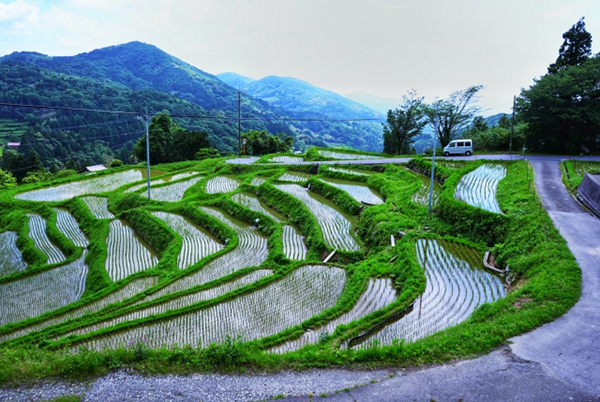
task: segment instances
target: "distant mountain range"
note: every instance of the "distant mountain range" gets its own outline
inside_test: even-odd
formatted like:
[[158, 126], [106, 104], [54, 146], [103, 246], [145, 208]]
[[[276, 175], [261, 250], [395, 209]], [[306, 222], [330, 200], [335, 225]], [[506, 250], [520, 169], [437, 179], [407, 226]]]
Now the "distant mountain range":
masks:
[[239, 88], [252, 97], [263, 100], [276, 107], [286, 111], [297, 117], [321, 116], [336, 119], [355, 119], [384, 118], [385, 114], [373, 110], [359, 103], [344, 97], [336, 93], [316, 87], [304, 81], [295, 78], [272, 76], [265, 77], [259, 80], [255, 80], [230, 72], [216, 75], [219, 79], [233, 87]]
[[[380, 122], [364, 122], [293, 121], [293, 119], [320, 118], [348, 119], [382, 117], [379, 113], [339, 95], [292, 78], [267, 77], [261, 80], [254, 80], [231, 73], [220, 74], [218, 78], [151, 45], [139, 42], [130, 42], [68, 57], [53, 57], [33, 52], [16, 52], [0, 58], [0, 101], [11, 103], [91, 108], [141, 112], [148, 109], [155, 113], [166, 109], [172, 114], [206, 116], [206, 119], [176, 118], [183, 127], [208, 132], [210, 141], [222, 152], [237, 152], [237, 87], [242, 88], [242, 131], [253, 129], [285, 133], [296, 137], [296, 148], [302, 150], [312, 145], [327, 146], [344, 146], [371, 151], [382, 151], [382, 131]], [[127, 122], [125, 126], [108, 122], [108, 117], [86, 113], [50, 112], [20, 109], [0, 108], [0, 120], [25, 124], [39, 134], [26, 138], [29, 143], [38, 138], [34, 148], [40, 148], [42, 159], [46, 165], [66, 154], [60, 149], [57, 131], [65, 135], [63, 127], [82, 141], [72, 143], [66, 153], [84, 154], [82, 163], [100, 163], [102, 154], [109, 154], [118, 148], [121, 157], [126, 156], [135, 140], [140, 137], [141, 122]]]
[[386, 97], [381, 97], [374, 95], [362, 92], [358, 92], [356, 93], [346, 94], [345, 97], [368, 107], [385, 115], [387, 115], [388, 110], [393, 110], [399, 107], [403, 102], [402, 98]]

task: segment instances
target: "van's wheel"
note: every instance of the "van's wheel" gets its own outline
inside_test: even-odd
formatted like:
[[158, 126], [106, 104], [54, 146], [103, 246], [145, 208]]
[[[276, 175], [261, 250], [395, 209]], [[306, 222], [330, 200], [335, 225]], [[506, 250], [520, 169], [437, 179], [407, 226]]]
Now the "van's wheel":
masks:
[[444, 152], [444, 156], [446, 156], [446, 157], [450, 155], [449, 152], [445, 151], [447, 152]]
[[465, 155], [467, 156], [471, 156], [471, 151], [466, 151]]

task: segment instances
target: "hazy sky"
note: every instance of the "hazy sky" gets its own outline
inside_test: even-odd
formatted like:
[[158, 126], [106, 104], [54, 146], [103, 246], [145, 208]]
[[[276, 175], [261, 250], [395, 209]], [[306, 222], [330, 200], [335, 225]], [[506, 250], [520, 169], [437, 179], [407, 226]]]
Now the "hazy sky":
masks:
[[231, 71], [253, 78], [275, 75], [294, 77], [341, 94], [364, 92], [384, 97], [400, 97], [412, 87], [429, 102], [436, 97], [444, 98], [452, 91], [480, 84], [485, 86], [479, 102], [488, 114], [510, 111], [514, 94], [546, 72], [547, 66], [556, 59], [563, 34], [584, 15], [587, 29], [594, 37], [593, 50], [596, 54], [600, 49], [600, 0], [413, 0], [150, 0], [0, 0], [0, 55], [25, 50], [54, 55], [72, 55], [135, 40], [149, 43], [211, 74]]

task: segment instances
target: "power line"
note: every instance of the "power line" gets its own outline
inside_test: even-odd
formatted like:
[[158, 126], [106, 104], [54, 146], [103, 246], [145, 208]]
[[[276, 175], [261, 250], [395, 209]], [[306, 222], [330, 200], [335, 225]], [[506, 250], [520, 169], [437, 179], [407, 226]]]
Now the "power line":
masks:
[[[344, 119], [334, 118], [305, 118], [283, 117], [236, 117], [201, 115], [169, 114], [169, 116], [174, 117], [195, 119], [241, 121], [286, 121], [309, 122], [352, 122], [375, 121], [385, 121], [385, 118], [348, 118]], [[7, 103], [0, 102], [0, 106], [40, 109], [60, 110], [67, 111], [88, 112], [114, 114], [136, 116], [145, 116], [145, 113], [139, 112], [116, 111], [103, 109], [96, 109], [76, 108], [66, 107], [48, 106], [30, 105]]]

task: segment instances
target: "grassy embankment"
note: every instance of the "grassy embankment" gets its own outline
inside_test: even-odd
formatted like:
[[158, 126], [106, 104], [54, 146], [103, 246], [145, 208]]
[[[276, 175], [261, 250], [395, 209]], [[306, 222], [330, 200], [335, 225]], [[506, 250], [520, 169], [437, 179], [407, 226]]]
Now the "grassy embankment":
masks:
[[569, 159], [562, 162], [560, 166], [563, 173], [563, 181], [565, 185], [571, 193], [575, 193], [578, 187], [586, 173], [595, 174], [600, 174], [600, 161], [593, 161], [573, 160]]
[[[508, 176], [500, 182], [497, 196], [504, 215], [493, 214], [454, 200], [454, 188], [462, 176], [485, 162], [479, 161], [461, 166], [436, 168], [436, 180], [443, 184], [435, 216], [427, 216], [426, 208], [412, 202], [412, 195], [423, 185], [419, 179], [401, 167], [373, 168], [371, 176], [353, 176], [319, 167], [318, 175], [365, 182], [385, 197], [385, 204], [363, 208], [338, 188], [312, 181], [314, 190], [335, 201], [348, 214], [358, 215], [356, 230], [365, 247], [365, 252], [340, 252], [333, 263], [346, 269], [348, 280], [346, 288], [335, 306], [294, 327], [260, 340], [242, 343], [231, 337], [221, 344], [202, 349], [186, 346], [149, 350], [141, 341], [133, 346], [98, 352], [84, 350], [72, 355], [69, 348], [116, 331], [112, 328], [54, 341], [58, 336], [80, 326], [95, 323], [135, 309], [134, 302], [191, 272], [197, 271], [216, 256], [207, 257], [185, 271], [176, 269], [176, 256], [181, 246], [177, 234], [147, 212], [157, 210], [180, 213], [229, 243], [217, 256], [235, 247], [238, 239], [231, 230], [194, 207], [201, 205], [216, 206], [239, 219], [250, 223], [260, 216], [259, 230], [269, 238], [269, 255], [265, 263], [186, 291], [193, 292], [233, 280], [244, 273], [263, 267], [274, 269], [274, 275], [226, 295], [179, 310], [130, 322], [127, 326], [136, 326], [231, 300], [276, 282], [303, 264], [320, 262], [322, 256], [330, 251], [314, 218], [305, 206], [272, 185], [285, 169], [279, 166], [255, 166], [237, 167], [207, 161], [183, 166], [161, 166], [160, 170], [191, 169], [207, 176], [187, 191], [184, 201], [168, 205], [116, 190], [107, 194], [111, 211], [134, 226], [160, 255], [158, 266], [113, 284], [107, 278], [103, 267], [107, 222], [91, 218], [78, 199], [47, 204], [69, 208], [92, 241], [87, 261], [90, 266], [89, 290], [83, 299], [57, 311], [0, 328], [0, 336], [41, 323], [99, 299], [140, 277], [157, 276], [157, 284], [142, 294], [110, 305], [100, 312], [56, 324], [0, 345], [0, 382], [7, 383], [51, 377], [82, 378], [100, 375], [118, 367], [131, 367], [147, 373], [173, 373], [299, 369], [314, 367], [366, 367], [405, 366], [436, 363], [483, 354], [503, 344], [506, 339], [553, 320], [566, 312], [578, 299], [580, 292], [580, 271], [568, 249], [531, 189], [533, 177], [525, 161], [500, 162], [508, 169]], [[468, 245], [477, 250], [493, 247], [498, 255], [498, 263], [509, 266], [516, 279], [505, 299], [481, 306], [466, 322], [414, 343], [397, 342], [393, 345], [359, 350], [339, 349], [335, 347], [410, 305], [425, 287], [424, 274], [416, 260], [415, 243], [418, 238], [443, 239]], [[320, 343], [283, 355], [268, 354], [264, 350], [300, 336], [308, 327], [314, 329], [350, 310], [371, 277], [392, 277], [399, 292], [397, 300], [387, 307], [348, 325], [340, 326]], [[306, 237], [309, 248], [307, 261], [291, 263], [282, 253], [280, 225], [262, 215], [232, 202], [229, 194], [205, 194], [202, 185], [216, 174], [235, 175], [242, 183], [237, 191], [254, 193], [289, 219]], [[29, 243], [23, 215], [31, 211], [44, 211], [40, 204], [13, 199], [14, 191], [0, 193], [1, 230], [16, 230], [23, 239], [20, 247], [32, 267], [3, 281], [14, 280], [51, 268], [43, 265], [42, 259]], [[66, 239], [55, 233], [55, 242], [74, 259], [80, 251]], [[410, 165], [426, 174], [429, 170], [429, 162], [417, 158]], [[397, 235], [398, 229], [406, 233], [393, 248], [389, 246], [390, 235]], [[266, 177], [266, 182], [257, 187], [249, 185], [254, 176]], [[55, 230], [52, 216], [48, 215], [49, 234]], [[296, 166], [295, 170], [307, 172], [311, 166]]]

